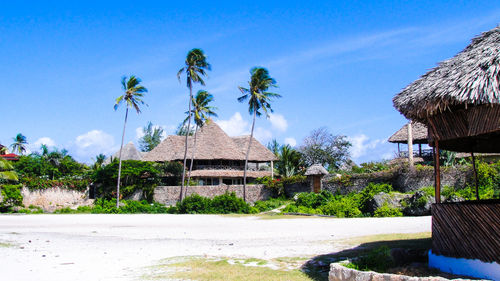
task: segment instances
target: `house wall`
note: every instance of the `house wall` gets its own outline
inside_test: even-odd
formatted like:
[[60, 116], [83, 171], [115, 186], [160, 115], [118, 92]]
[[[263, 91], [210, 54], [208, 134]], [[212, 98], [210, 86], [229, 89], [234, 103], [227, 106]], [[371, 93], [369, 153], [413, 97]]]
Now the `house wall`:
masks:
[[23, 187], [21, 191], [23, 198], [23, 206], [28, 207], [31, 205], [41, 207], [44, 211], [48, 212], [52, 212], [58, 209], [66, 207], [75, 208], [79, 206], [87, 205], [91, 205], [93, 202], [93, 200], [88, 198], [88, 189], [83, 192], [61, 188], [50, 188], [48, 189], [31, 191], [27, 187]]
[[[218, 195], [221, 195], [227, 192], [235, 192], [238, 197], [243, 197], [243, 185], [220, 185], [218, 186], [186, 186], [187, 191], [186, 192], [187, 196], [195, 193], [201, 196], [212, 198]], [[159, 186], [155, 188], [153, 199], [155, 201], [167, 205], [175, 205], [179, 200], [181, 186]], [[272, 195], [272, 190], [262, 185], [247, 185], [246, 194], [247, 202], [253, 203], [259, 200], [268, 200]]]

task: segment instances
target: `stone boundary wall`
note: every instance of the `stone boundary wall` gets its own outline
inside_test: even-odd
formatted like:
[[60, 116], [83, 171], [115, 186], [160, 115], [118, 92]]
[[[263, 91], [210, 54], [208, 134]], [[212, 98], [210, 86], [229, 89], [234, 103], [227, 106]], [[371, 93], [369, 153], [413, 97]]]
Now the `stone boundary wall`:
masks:
[[[195, 193], [201, 196], [212, 198], [218, 195], [221, 195], [227, 192], [235, 192], [238, 197], [243, 198], [243, 185], [220, 185], [218, 186], [186, 186], [187, 190], [186, 195], [188, 196]], [[154, 191], [153, 200], [168, 206], [175, 205], [179, 200], [181, 186], [157, 186]], [[262, 185], [247, 185], [246, 194], [247, 203], [253, 203], [259, 200], [268, 200], [273, 194], [272, 190]]]
[[24, 186], [21, 191], [23, 198], [23, 204], [26, 208], [32, 205], [40, 207], [47, 212], [52, 212], [58, 209], [66, 207], [73, 208], [77, 208], [78, 206], [91, 205], [94, 201], [88, 197], [88, 189], [82, 192], [78, 191], [61, 188], [52, 188], [40, 190], [35, 190], [33, 191]]
[[[335, 181], [335, 175], [333, 174], [328, 175], [323, 178], [323, 189], [334, 193], [339, 192], [342, 194], [347, 194], [354, 191], [359, 192], [371, 182], [376, 183], [391, 183], [395, 191], [404, 192], [408, 192], [417, 190], [423, 187], [434, 185], [434, 174], [433, 169], [423, 169], [411, 172], [391, 171], [378, 172], [369, 174], [358, 174], [352, 175], [347, 185]], [[441, 186], [453, 186], [458, 189], [465, 187], [467, 183], [472, 183], [472, 171], [453, 168], [441, 169]]]
[[[410, 276], [393, 274], [383, 273], [379, 273], [371, 271], [359, 271], [355, 269], [348, 268], [338, 263], [331, 263], [330, 268], [328, 279], [330, 281], [374, 281], [384, 280], [399, 281], [445, 281], [450, 280], [445, 278], [436, 276], [428, 277], [414, 277]], [[467, 279], [452, 279], [455, 280], [469, 280]]]

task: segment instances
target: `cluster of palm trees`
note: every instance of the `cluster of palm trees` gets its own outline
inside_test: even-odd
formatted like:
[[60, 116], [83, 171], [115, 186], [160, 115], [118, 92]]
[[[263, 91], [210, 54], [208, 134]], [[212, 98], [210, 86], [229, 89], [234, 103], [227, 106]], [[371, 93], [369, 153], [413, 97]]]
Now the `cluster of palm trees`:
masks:
[[[191, 119], [194, 115], [194, 122], [195, 126], [194, 135], [194, 148], [191, 154], [191, 159], [187, 182], [189, 186], [190, 177], [196, 146], [196, 135], [198, 128], [209, 122], [211, 116], [218, 116], [215, 112], [216, 108], [209, 105], [214, 99], [213, 95], [203, 90], [199, 90], [193, 99], [193, 85], [198, 84], [205, 86], [204, 78], [207, 77], [207, 71], [211, 71], [211, 65], [208, 63], [206, 54], [200, 49], [196, 48], [189, 51], [185, 60], [185, 65], [177, 72], [177, 78], [181, 81], [182, 74], [186, 74], [186, 85], [189, 90], [188, 109], [186, 119], [184, 123], [188, 132], [191, 128]], [[255, 67], [250, 70], [251, 77], [248, 83], [248, 88], [242, 87], [238, 87], [243, 95], [237, 99], [240, 103], [248, 100], [248, 108], [249, 112], [253, 117], [252, 128], [245, 160], [243, 196], [246, 201], [246, 174], [248, 166], [248, 158], [252, 142], [256, 117], [260, 117], [263, 113], [269, 118], [269, 113], [273, 112], [270, 102], [272, 98], [280, 98], [279, 94], [268, 92], [268, 88], [277, 87], [277, 83], [269, 74], [267, 69], [260, 67]], [[133, 75], [128, 78], [122, 77], [122, 87], [125, 93], [117, 98], [114, 108], [117, 109], [122, 102], [126, 103], [126, 109], [119, 158], [119, 167], [117, 183], [117, 208], [119, 205], [120, 182], [121, 172], [121, 153], [123, 145], [129, 107], [134, 108], [137, 113], [141, 113], [139, 105], [144, 103], [142, 99], [147, 90], [144, 86], [140, 85], [141, 80]], [[182, 178], [180, 199], [183, 200], [185, 185], [186, 170], [184, 167]], [[188, 152], [188, 135], [186, 132], [185, 141], [185, 146], [183, 164], [185, 168]]]

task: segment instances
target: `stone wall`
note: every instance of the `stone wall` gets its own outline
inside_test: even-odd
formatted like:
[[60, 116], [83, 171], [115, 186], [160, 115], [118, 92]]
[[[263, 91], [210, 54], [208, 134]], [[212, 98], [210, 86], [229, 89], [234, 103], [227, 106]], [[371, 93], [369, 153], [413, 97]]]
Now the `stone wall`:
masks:
[[284, 191], [285, 195], [289, 198], [293, 197], [296, 193], [305, 192], [312, 192], [312, 185], [309, 180], [305, 182], [301, 182], [292, 184], [285, 184], [284, 187]]
[[387, 280], [396, 281], [445, 281], [450, 280], [442, 277], [432, 276], [434, 277], [414, 277], [410, 276], [393, 274], [383, 273], [379, 273], [371, 271], [360, 271], [353, 269], [345, 267], [338, 263], [331, 263], [330, 268], [328, 279], [330, 281], [360, 281], [358, 280], [369, 281]]
[[52, 212], [57, 209], [64, 208], [64, 207], [75, 208], [79, 206], [90, 205], [93, 203], [93, 199], [88, 199], [88, 189], [83, 192], [61, 188], [52, 188], [48, 189], [31, 191], [27, 187], [23, 187], [21, 191], [23, 198], [23, 204], [26, 208], [32, 205], [40, 207], [47, 212]]
[[[243, 185], [222, 185], [218, 186], [188, 186], [186, 194], [188, 196], [195, 193], [201, 196], [212, 198], [218, 195], [221, 195], [227, 192], [235, 192], [238, 197], [243, 197]], [[179, 201], [181, 186], [159, 186], [155, 188], [154, 193], [153, 200], [160, 203], [167, 205], [167, 206], [174, 205]], [[272, 195], [272, 190], [262, 185], [247, 185], [246, 194], [247, 203], [248, 202], [252, 203], [259, 200], [268, 200]]]
[[[408, 192], [417, 190], [423, 187], [434, 185], [434, 174], [433, 169], [430, 167], [423, 169], [418, 169], [411, 172], [398, 170], [394, 171], [387, 171], [368, 174], [358, 174], [352, 175], [347, 184], [337, 181], [335, 175], [328, 175], [323, 178], [323, 189], [327, 190], [333, 193], [338, 192], [342, 194], [347, 194], [354, 191], [359, 192], [371, 182], [376, 183], [390, 183], [395, 191], [404, 192]], [[441, 186], [449, 185], [459, 189], [465, 187], [467, 183], [472, 183], [472, 171], [454, 168], [442, 168], [441, 173]]]

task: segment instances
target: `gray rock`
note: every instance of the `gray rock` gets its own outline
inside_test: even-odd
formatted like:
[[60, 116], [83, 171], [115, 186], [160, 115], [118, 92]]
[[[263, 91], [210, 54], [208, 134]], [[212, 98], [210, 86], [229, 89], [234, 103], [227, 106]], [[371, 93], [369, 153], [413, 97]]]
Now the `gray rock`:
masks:
[[368, 211], [372, 213], [377, 209], [387, 203], [390, 207], [401, 209], [403, 208], [401, 201], [406, 199], [407, 198], [412, 195], [399, 193], [395, 193], [395, 192], [389, 194], [387, 193], [381, 192], [375, 195], [374, 195], [373, 199], [368, 202]]
[[403, 210], [403, 214], [407, 216], [422, 216], [431, 215], [431, 205], [436, 202], [433, 196], [426, 195], [423, 191], [416, 191], [413, 195], [405, 200], [405, 206]]

